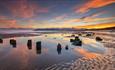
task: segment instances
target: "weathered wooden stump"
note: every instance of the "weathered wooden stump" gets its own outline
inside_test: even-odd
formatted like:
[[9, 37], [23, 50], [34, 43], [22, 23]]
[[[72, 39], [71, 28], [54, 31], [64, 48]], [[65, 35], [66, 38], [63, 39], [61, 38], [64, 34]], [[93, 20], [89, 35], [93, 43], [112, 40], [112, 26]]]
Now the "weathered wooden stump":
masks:
[[66, 51], [67, 50], [69, 49], [67, 44], [65, 47]]
[[32, 40], [28, 40], [27, 44], [28, 48], [28, 49], [32, 49]]
[[37, 54], [41, 54], [41, 50], [42, 46], [41, 45], [41, 41], [37, 41], [39, 42], [36, 42], [36, 52]]
[[16, 41], [17, 40], [11, 39], [10, 39], [10, 44], [14, 47], [12, 48], [16, 48], [16, 44], [17, 46]]
[[57, 48], [58, 55], [59, 54], [61, 54], [62, 47], [60, 43], [58, 43]]
[[3, 43], [3, 39], [0, 39], [0, 43]]

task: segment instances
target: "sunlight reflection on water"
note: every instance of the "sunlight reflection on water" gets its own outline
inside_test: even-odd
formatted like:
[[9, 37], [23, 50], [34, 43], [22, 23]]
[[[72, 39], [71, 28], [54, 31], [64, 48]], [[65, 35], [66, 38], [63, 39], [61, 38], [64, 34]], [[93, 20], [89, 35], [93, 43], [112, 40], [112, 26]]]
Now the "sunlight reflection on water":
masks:
[[[64, 37], [70, 34], [45, 34], [41, 36], [24, 37], [20, 37], [8, 38], [4, 39], [4, 40], [3, 44], [0, 44], [0, 65], [2, 68], [0, 69], [27, 69], [29, 68], [30, 70], [36, 68], [38, 69], [49, 66], [49, 65], [56, 64], [62, 62], [68, 62], [72, 60], [75, 60], [84, 56], [89, 58], [90, 57], [94, 57], [98, 54], [101, 54], [105, 52], [106, 50], [103, 46], [102, 48], [102, 44], [96, 42], [96, 41], [89, 39], [85, 38], [81, 38], [83, 42], [83, 45], [81, 46], [75, 46], [70, 43], [70, 37]], [[9, 43], [10, 39], [15, 39], [16, 41], [16, 47], [14, 47]], [[28, 40], [32, 40], [32, 44], [31, 49], [27, 45]], [[37, 48], [36, 42], [41, 42], [41, 48]], [[61, 44], [62, 49], [58, 49], [57, 46], [59, 42]], [[64, 48], [67, 46], [68, 46], [68, 50]], [[82, 49], [79, 49], [80, 48]], [[88, 51], [85, 51], [86, 50]]]

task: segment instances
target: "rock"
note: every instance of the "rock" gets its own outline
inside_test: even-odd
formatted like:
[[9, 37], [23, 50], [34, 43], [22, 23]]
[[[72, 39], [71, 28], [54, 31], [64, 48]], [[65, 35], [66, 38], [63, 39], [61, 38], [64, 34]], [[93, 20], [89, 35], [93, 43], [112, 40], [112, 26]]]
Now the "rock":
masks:
[[72, 39], [70, 39], [70, 42], [74, 42], [74, 40]]
[[96, 37], [96, 41], [102, 41], [103, 39], [99, 37]]
[[75, 39], [70, 39], [70, 42], [73, 44], [71, 45], [80, 46], [82, 45], [82, 41], [80, 40], [78, 36], [76, 36]]
[[74, 33], [73, 35], [72, 33], [71, 37], [75, 37]]
[[14, 47], [12, 48], [16, 48], [16, 44], [17, 46], [16, 41], [17, 40], [11, 39], [10, 39], [10, 44]]

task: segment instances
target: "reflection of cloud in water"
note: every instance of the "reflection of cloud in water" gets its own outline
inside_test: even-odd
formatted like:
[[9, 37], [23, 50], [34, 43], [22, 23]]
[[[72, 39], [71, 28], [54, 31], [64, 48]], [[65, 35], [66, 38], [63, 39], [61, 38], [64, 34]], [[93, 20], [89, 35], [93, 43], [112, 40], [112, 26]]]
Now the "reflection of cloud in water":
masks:
[[48, 48], [44, 48], [42, 49], [43, 53], [47, 54], [48, 52]]
[[83, 43], [84, 43], [82, 47], [85, 49], [87, 49], [89, 51], [99, 53], [104, 53], [107, 49], [102, 45], [104, 44], [100, 44], [102, 43], [96, 41], [93, 39], [86, 38], [82, 38]]
[[84, 44], [89, 44], [94, 46], [95, 47], [100, 47], [98, 46], [103, 47], [103, 45], [99, 42], [95, 41], [97, 40], [86, 38], [82, 38]]
[[74, 50], [78, 52], [84, 56], [85, 57], [89, 59], [95, 58], [101, 55], [96, 53], [90, 52], [82, 48], [75, 48]]
[[97, 43], [94, 39], [84, 38], [82, 38], [84, 44], [88, 44]]

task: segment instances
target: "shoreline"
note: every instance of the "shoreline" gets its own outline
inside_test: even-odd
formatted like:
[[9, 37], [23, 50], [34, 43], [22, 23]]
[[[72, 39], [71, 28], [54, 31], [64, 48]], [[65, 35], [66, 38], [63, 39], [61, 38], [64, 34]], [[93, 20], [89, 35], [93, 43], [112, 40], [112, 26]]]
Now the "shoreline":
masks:
[[39, 35], [37, 34], [25, 33], [14, 33], [12, 34], [0, 34], [0, 38], [2, 39], [7, 38], [19, 37], [23, 37], [36, 36], [40, 36], [40, 33]]

